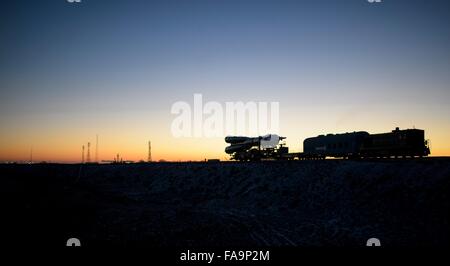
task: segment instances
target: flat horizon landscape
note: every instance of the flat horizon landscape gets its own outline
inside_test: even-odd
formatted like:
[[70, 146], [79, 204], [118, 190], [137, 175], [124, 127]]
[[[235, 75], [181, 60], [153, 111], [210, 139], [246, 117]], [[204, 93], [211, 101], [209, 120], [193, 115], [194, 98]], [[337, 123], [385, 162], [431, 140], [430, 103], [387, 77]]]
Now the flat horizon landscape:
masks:
[[79, 165], [46, 164], [30, 165], [0, 165], [0, 174], [3, 178], [2, 194], [9, 199], [8, 209], [12, 215], [5, 218], [10, 223], [9, 242], [19, 245], [25, 237], [35, 236], [50, 246], [63, 246], [69, 237], [78, 237], [85, 246], [156, 247], [288, 247], [363, 247], [367, 238], [376, 237], [387, 247], [438, 247], [449, 246], [449, 215], [450, 203], [448, 196], [450, 181], [450, 164], [448, 158], [438, 159], [429, 158], [421, 160], [370, 160], [364, 161], [334, 160], [254, 162], [250, 163], [228, 162], [204, 163], [166, 163], [97, 165], [93, 164]]
[[[0, 165], [4, 164], [5, 165], [15, 164], [24, 165], [55, 164], [59, 164], [64, 165], [64, 164], [73, 165], [115, 165], [138, 164], [144, 164], [167, 163], [216, 163], [217, 161], [223, 163], [241, 163], [241, 162], [229, 159], [225, 160], [218, 159], [214, 159], [194, 160], [176, 160], [172, 161], [168, 160], [161, 160], [148, 162], [143, 160], [141, 161], [131, 161], [122, 163], [106, 162], [96, 162], [84, 163], [73, 161], [69, 162], [63, 161], [47, 161], [35, 162], [31, 163], [28, 161], [4, 161], [0, 162]], [[398, 157], [400, 158], [368, 158], [354, 159], [332, 158], [326, 158], [326, 160], [361, 161], [403, 161], [436, 160], [444, 160], [449, 159], [450, 161], [450, 156], [427, 156], [421, 158], [417, 157], [413, 158], [408, 157], [404, 158]], [[275, 160], [266, 159], [268, 160], [263, 160], [259, 163], [270, 162], [275, 162]], [[287, 160], [291, 162], [305, 161], [296, 159], [294, 160]], [[280, 161], [283, 162], [283, 160]]]

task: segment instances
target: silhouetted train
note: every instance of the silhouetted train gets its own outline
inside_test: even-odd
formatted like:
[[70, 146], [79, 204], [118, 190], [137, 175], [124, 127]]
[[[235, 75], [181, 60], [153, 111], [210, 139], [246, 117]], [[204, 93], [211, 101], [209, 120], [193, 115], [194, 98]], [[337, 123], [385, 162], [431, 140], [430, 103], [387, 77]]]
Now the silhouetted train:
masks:
[[[300, 153], [288, 153], [288, 147], [284, 147], [284, 143], [278, 143], [285, 138], [274, 135], [268, 135], [261, 137], [252, 138], [242, 137], [226, 137], [225, 142], [232, 144], [224, 150], [231, 155], [231, 159], [243, 161], [252, 161], [264, 159], [274, 160], [287, 159], [325, 159], [326, 157], [341, 158], [373, 158], [422, 157], [430, 154], [430, 149], [427, 141], [424, 137], [424, 130], [416, 129], [411, 129], [401, 130], [397, 128], [391, 132], [378, 134], [373, 134], [363, 131], [349, 133], [321, 135], [305, 139], [303, 143], [303, 147], [304, 151]], [[262, 144], [271, 140], [271, 144], [266, 147]]]
[[364, 131], [350, 133], [321, 135], [317, 137], [309, 138], [305, 139], [303, 143], [304, 150], [303, 157], [319, 158], [332, 157], [355, 158], [397, 157], [420, 157], [429, 155], [430, 151], [427, 140], [424, 139], [424, 130], [416, 129], [411, 129], [401, 130], [397, 128], [391, 132], [378, 134], [370, 134]]

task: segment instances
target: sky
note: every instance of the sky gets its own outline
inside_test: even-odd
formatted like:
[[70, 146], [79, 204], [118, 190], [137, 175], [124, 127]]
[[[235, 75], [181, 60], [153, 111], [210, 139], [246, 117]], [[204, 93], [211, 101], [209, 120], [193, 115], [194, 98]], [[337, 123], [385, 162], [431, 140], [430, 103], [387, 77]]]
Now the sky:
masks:
[[372, 133], [388, 132], [396, 127], [425, 129], [426, 139], [431, 139], [431, 151], [434, 156], [450, 156], [450, 2], [442, 0], [384, 0], [380, 3], [370, 3], [366, 0], [173, 0], [155, 1], [133, 0], [83, 0], [79, 3], [70, 3], [64, 0], [31, 1], [14, 0], [1, 2], [0, 15], [0, 161], [28, 161], [32, 150], [34, 161], [75, 162], [81, 161], [81, 146], [91, 142], [91, 157], [94, 157], [95, 137], [99, 136], [99, 160], [112, 160], [117, 153], [125, 160], [147, 160], [147, 142], [152, 140], [152, 160], [202, 160], [206, 158], [227, 159], [223, 137], [205, 138], [184, 137], [176, 139], [171, 132], [171, 124], [175, 117], [170, 108], [177, 101], [193, 103], [193, 94], [201, 93], [204, 101], [228, 102], [249, 101], [280, 102], [280, 131], [291, 151], [302, 151], [303, 139], [321, 134], [363, 130]]

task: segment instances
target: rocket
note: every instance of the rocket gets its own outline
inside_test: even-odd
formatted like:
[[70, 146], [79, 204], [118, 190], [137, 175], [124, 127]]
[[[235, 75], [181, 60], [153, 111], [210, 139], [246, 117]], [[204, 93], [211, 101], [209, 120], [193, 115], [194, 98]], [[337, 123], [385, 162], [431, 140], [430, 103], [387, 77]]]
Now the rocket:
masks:
[[277, 135], [273, 134], [268, 134], [268, 135], [256, 137], [234, 136], [229, 136], [225, 137], [225, 142], [230, 144], [232, 144], [224, 149], [227, 154], [231, 154], [236, 152], [248, 150], [253, 147], [264, 148], [271, 148], [276, 147], [281, 140], [285, 139], [285, 137], [281, 137]]

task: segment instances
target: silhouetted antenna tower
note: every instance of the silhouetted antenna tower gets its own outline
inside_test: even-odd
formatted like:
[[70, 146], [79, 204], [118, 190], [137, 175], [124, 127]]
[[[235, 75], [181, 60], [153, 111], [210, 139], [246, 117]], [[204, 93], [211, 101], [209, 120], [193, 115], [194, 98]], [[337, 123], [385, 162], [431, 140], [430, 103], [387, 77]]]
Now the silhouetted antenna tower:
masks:
[[96, 140], [95, 155], [95, 162], [98, 162], [98, 135], [96, 135]]
[[151, 162], [152, 161], [151, 148], [151, 141], [149, 141], [148, 144], [148, 162]]
[[84, 163], [85, 160], [84, 159], [85, 147], [86, 146], [82, 145], [82, 158], [81, 163]]
[[86, 162], [89, 163], [90, 163], [90, 142], [88, 142], [87, 147], [87, 153]]

